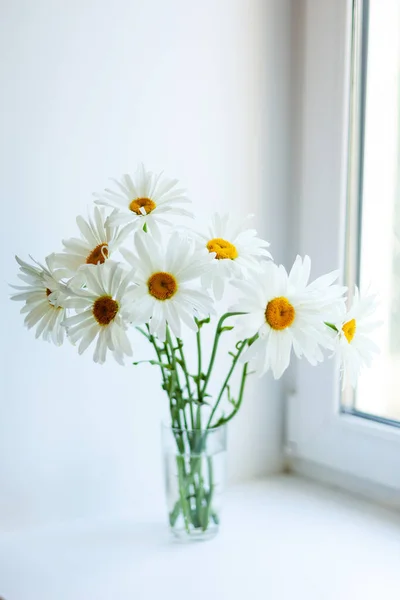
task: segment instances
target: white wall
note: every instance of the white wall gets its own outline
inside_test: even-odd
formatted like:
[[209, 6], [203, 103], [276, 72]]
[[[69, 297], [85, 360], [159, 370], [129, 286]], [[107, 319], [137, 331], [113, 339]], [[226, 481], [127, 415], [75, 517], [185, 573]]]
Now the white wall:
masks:
[[[102, 367], [93, 364], [90, 353], [80, 358], [69, 344], [59, 349], [34, 339], [33, 333], [23, 329], [18, 305], [9, 301], [7, 282], [15, 282], [16, 270], [13, 255], [42, 257], [59, 248], [61, 238], [75, 235], [75, 216], [91, 204], [91, 192], [103, 189], [109, 177], [133, 170], [138, 162], [180, 178], [187, 187], [202, 221], [217, 207], [243, 215], [256, 211], [259, 231], [271, 241], [275, 259], [285, 260], [285, 220], [287, 196], [288, 122], [287, 118], [289, 1], [283, 0], [118, 0], [108, 1], [4, 0], [0, 22], [1, 118], [0, 164], [2, 215], [1, 335], [0, 476], [0, 527], [7, 528], [81, 516], [141, 510], [151, 501], [162, 504], [159, 423], [165, 401], [152, 367], [122, 369], [110, 362]], [[232, 426], [230, 438], [230, 470], [233, 481], [277, 470], [281, 467], [282, 406], [279, 385], [267, 377], [250, 385], [242, 413]], [[138, 354], [146, 352], [145, 346], [138, 347]]]

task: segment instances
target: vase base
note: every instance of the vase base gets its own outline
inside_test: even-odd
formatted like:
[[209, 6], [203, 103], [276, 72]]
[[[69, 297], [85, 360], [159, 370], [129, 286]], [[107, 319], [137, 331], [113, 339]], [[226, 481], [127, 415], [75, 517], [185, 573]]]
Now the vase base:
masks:
[[219, 528], [215, 526], [211, 527], [204, 531], [201, 529], [194, 529], [188, 532], [184, 529], [171, 529], [172, 535], [176, 542], [183, 543], [198, 542], [207, 541], [213, 539], [218, 534]]

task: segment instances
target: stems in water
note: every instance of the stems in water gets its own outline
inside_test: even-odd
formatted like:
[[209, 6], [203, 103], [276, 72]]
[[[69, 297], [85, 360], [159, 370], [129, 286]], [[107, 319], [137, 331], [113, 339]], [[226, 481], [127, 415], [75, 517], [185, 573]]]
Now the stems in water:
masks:
[[[228, 422], [236, 415], [242, 403], [248, 370], [248, 363], [243, 364], [237, 400], [233, 400], [230, 391], [230, 381], [245, 348], [252, 344], [256, 337], [238, 342], [235, 351], [230, 353], [232, 361], [206, 422], [204, 430], [202, 430], [202, 411], [204, 406], [210, 404], [210, 397], [207, 392], [215, 363], [221, 334], [233, 328], [224, 324], [229, 317], [245, 313], [233, 312], [222, 315], [217, 324], [207, 369], [204, 374], [203, 367], [201, 328], [211, 319], [196, 320], [198, 328], [196, 334], [197, 362], [195, 374], [190, 373], [185, 356], [183, 340], [174, 337], [167, 324], [165, 342], [161, 343], [151, 332], [148, 324], [145, 329], [137, 327], [138, 331], [153, 345], [157, 360], [143, 361], [160, 367], [163, 389], [168, 393], [172, 425], [177, 451], [176, 458], [177, 481], [179, 495], [170, 513], [170, 523], [173, 528], [181, 514], [186, 533], [196, 530], [206, 531], [211, 520], [217, 525], [218, 516], [213, 508], [214, 485], [214, 474], [213, 455], [207, 452], [207, 440], [212, 431]], [[225, 396], [233, 408], [227, 415], [223, 414], [218, 418], [217, 413]], [[190, 409], [187, 415], [187, 405]]]

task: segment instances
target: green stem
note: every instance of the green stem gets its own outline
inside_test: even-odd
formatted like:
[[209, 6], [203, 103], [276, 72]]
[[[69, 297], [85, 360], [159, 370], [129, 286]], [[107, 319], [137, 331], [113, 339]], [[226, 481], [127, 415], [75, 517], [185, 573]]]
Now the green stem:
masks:
[[204, 396], [205, 388], [201, 389], [202, 362], [201, 341], [201, 335], [199, 326], [196, 333], [197, 355], [197, 377], [196, 381], [197, 389], [197, 395], [198, 403], [196, 415], [196, 429], [201, 430], [201, 404], [203, 401]]
[[247, 340], [244, 340], [241, 344], [239, 348], [237, 353], [233, 359], [231, 367], [229, 370], [216, 401], [208, 421], [206, 428], [207, 431], [210, 428], [212, 420], [218, 407], [223, 396], [223, 394], [229, 382], [231, 376], [235, 368], [239, 358], [243, 350], [247, 343]]
[[214, 489], [213, 459], [209, 456], [207, 456], [208, 483], [208, 492], [202, 522], [203, 520], [202, 527], [204, 532], [208, 528], [210, 513], [212, 504]]
[[[163, 382], [163, 386], [168, 395], [170, 406], [170, 411], [173, 428], [175, 425], [174, 410], [173, 400], [175, 383], [172, 370], [169, 375], [169, 382], [165, 372], [165, 364], [162, 360], [161, 351], [154, 337], [150, 332], [149, 324], [145, 324], [149, 334], [146, 334], [144, 331], [137, 327], [138, 330], [149, 339], [153, 346], [157, 355], [162, 375]], [[176, 415], [176, 423], [180, 429], [182, 429], [179, 410], [179, 406], [177, 406]], [[169, 354], [167, 345], [164, 342], [164, 352], [167, 354], [168, 364], [171, 364], [171, 359]], [[181, 450], [178, 439], [177, 441], [178, 448]]]
[[193, 408], [193, 403], [191, 399], [189, 403], [190, 412], [191, 422], [192, 430], [195, 429], [194, 413]]
[[182, 366], [182, 370], [184, 374], [185, 379], [189, 397], [189, 404], [192, 430], [195, 428], [194, 423], [193, 404], [192, 399], [193, 399], [187, 367], [184, 353], [183, 348], [183, 341], [177, 338], [179, 352], [180, 354]]
[[218, 426], [223, 425], [230, 421], [236, 414], [240, 408], [242, 403], [248, 367], [248, 363], [245, 363], [243, 368], [240, 387], [239, 396], [234, 409], [230, 414], [219, 421], [218, 424], [210, 426], [210, 430], [214, 428], [218, 425]]
[[201, 407], [200, 403], [197, 407], [196, 416], [196, 420], [195, 429], [200, 431], [201, 429]]
[[201, 341], [201, 336], [200, 329], [198, 326], [198, 329], [196, 333], [197, 351], [197, 366], [198, 364], [197, 373], [197, 386], [198, 402], [201, 403], [203, 398], [202, 396], [201, 387], [202, 362]]
[[[150, 333], [146, 333], [141, 327], [137, 326], [136, 325], [136, 329], [144, 336], [149, 340], [150, 340], [151, 335]], [[149, 326], [146, 324], [147, 329], [149, 330]]]
[[184, 461], [184, 457], [181, 455], [177, 455], [176, 458], [178, 470], [178, 476], [179, 492], [180, 500], [185, 527], [187, 533], [190, 534], [190, 529], [189, 525], [190, 517], [190, 506], [188, 505], [187, 494], [187, 487], [185, 466]]
[[[171, 380], [175, 379], [174, 391], [177, 402], [179, 402], [179, 408], [182, 412], [186, 432], [189, 429], [188, 426], [184, 402], [182, 395], [182, 393], [177, 366], [174, 343], [170, 332], [168, 324], [166, 326], [166, 342], [165, 346], [166, 350], [171, 362], [172, 368], [170, 376]], [[168, 352], [168, 345], [170, 349], [170, 355]], [[177, 343], [179, 347], [179, 343], [177, 342]]]
[[218, 346], [220, 336], [223, 331], [222, 323], [229, 317], [233, 316], [247, 314], [243, 312], [231, 312], [223, 314], [218, 322], [215, 334], [212, 350], [211, 356], [201, 395], [203, 398], [211, 375], [214, 364]]
[[154, 337], [150, 332], [148, 323], [146, 325], [148, 332], [147, 334], [143, 329], [139, 328], [141, 327], [136, 327], [137, 330], [149, 340], [152, 344], [155, 350], [160, 368], [164, 385], [166, 385], [166, 377], [164, 369], [164, 365], [163, 363], [161, 354], [157, 344]]

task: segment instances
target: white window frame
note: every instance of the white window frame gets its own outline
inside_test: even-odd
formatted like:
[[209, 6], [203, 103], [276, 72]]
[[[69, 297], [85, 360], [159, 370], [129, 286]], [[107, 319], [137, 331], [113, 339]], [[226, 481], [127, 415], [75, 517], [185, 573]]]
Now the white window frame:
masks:
[[[295, 75], [293, 128], [294, 132], [292, 195], [296, 205], [294, 209], [293, 243], [300, 254], [309, 254], [313, 259], [313, 274], [317, 276], [338, 266], [345, 272], [345, 240], [352, 217], [347, 211], [348, 165], [352, 152], [349, 148], [350, 99], [350, 71], [353, 13], [359, 4], [358, 0], [303, 0], [294, 21], [293, 71]], [[400, 428], [340, 412], [340, 385], [337, 366], [332, 358], [316, 368], [299, 360], [294, 368], [292, 389], [288, 393], [286, 428], [286, 453], [289, 466], [294, 470], [348, 487], [400, 508]]]

